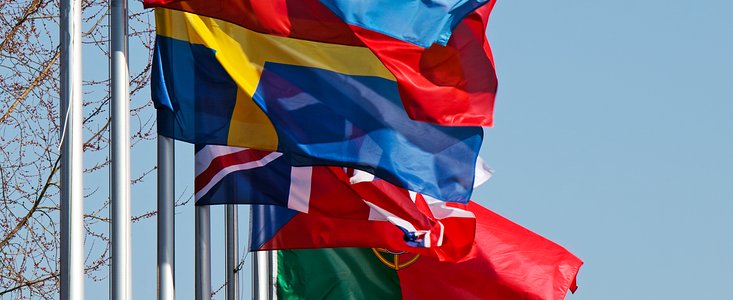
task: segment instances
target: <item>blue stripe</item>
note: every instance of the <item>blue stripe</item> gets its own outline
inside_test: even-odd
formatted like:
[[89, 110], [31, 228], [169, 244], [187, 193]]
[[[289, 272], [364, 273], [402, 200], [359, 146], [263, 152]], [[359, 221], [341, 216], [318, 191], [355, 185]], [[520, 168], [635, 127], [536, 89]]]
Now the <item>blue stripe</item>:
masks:
[[278, 158], [262, 167], [238, 171], [228, 174], [213, 186], [212, 189], [196, 201], [196, 205], [229, 204], [263, 204], [278, 205], [287, 207], [289, 195], [291, 166], [286, 159]]
[[439, 1], [431, 0], [412, 1], [378, 0], [319, 0], [347, 23], [374, 31], [408, 42], [413, 43], [425, 48], [429, 47], [434, 43], [446, 45], [453, 30], [464, 17], [481, 6], [487, 4], [489, 0], [443, 0]]
[[154, 57], [151, 88], [154, 103], [158, 111], [158, 132], [165, 136], [193, 143], [226, 144], [229, 130], [231, 117], [236, 101], [237, 85], [216, 60], [214, 51], [203, 46], [161, 36], [157, 36]]
[[362, 169], [399, 186], [447, 201], [467, 203], [472, 190], [476, 159], [481, 145], [483, 132], [480, 127], [453, 127], [430, 124], [411, 120], [403, 109], [395, 82], [376, 77], [347, 75], [319, 69], [273, 63], [266, 63], [256, 92], [253, 98], [266, 113], [275, 126], [279, 140], [279, 152], [288, 153], [293, 165], [336, 165]]

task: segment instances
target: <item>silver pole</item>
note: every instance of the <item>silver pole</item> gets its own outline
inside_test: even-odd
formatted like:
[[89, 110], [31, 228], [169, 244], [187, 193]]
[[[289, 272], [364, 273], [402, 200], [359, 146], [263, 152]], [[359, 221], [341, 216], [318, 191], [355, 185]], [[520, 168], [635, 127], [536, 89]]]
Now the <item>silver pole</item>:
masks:
[[239, 252], [238, 247], [238, 206], [230, 204], [226, 206], [226, 271], [227, 269], [226, 278], [227, 282], [226, 297], [227, 300], [238, 300], [239, 298], [238, 282], [239, 274], [237, 269], [239, 264], [238, 257]]
[[195, 206], [195, 287], [195, 300], [211, 300], [211, 273], [210, 228], [210, 206]]
[[158, 172], [157, 174], [158, 186], [157, 245], [158, 299], [161, 300], [174, 300], [175, 296], [174, 279], [174, 211], [175, 207], [174, 192], [174, 140], [170, 138], [158, 135], [157, 140], [157, 150]]
[[131, 231], [130, 208], [129, 109], [129, 79], [127, 58], [128, 48], [127, 0], [112, 0], [110, 4], [111, 90], [111, 174], [110, 178], [111, 252], [110, 299], [117, 300], [131, 300]]
[[60, 31], [61, 53], [60, 73], [61, 81], [60, 105], [61, 143], [60, 207], [61, 215], [60, 226], [61, 230], [60, 269], [60, 300], [72, 300], [84, 299], [84, 260], [83, 193], [82, 104], [82, 73], [81, 30], [81, 0], [61, 0], [60, 5]]
[[252, 258], [253, 262], [253, 299], [258, 300], [269, 300], [273, 298], [271, 296], [270, 279], [271, 261], [269, 251], [255, 251]]
[[277, 300], [277, 292], [276, 288], [277, 288], [276, 284], [277, 280], [277, 266], [278, 268], [277, 259], [277, 251], [267, 251], [269, 255], [268, 260], [269, 270], [269, 280], [268, 284], [269, 290], [269, 299], [273, 300]]

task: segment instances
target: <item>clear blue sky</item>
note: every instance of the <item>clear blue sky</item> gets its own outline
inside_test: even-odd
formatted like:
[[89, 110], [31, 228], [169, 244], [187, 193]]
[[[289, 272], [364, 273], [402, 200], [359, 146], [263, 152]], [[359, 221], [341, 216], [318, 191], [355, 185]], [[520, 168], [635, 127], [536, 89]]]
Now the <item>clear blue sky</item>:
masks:
[[[733, 143], [733, 1], [663, 1], [659, 0], [633, 1], [499, 1], [491, 17], [488, 33], [495, 56], [500, 83], [496, 112], [496, 127], [487, 129], [482, 155], [496, 171], [495, 177], [474, 194], [475, 201], [565, 246], [585, 261], [578, 278], [580, 289], [567, 299], [617, 300], [622, 299], [719, 299], [730, 297], [733, 263]], [[134, 299], [154, 299], [156, 286], [155, 255], [155, 218], [134, 225]], [[177, 217], [177, 299], [193, 299], [193, 205], [180, 208]], [[177, 193], [192, 192], [192, 147], [177, 143]], [[223, 209], [213, 208], [214, 287], [222, 283], [223, 247]], [[133, 211], [141, 212], [155, 207], [154, 180], [150, 180], [134, 190]], [[154, 142], [136, 148], [133, 175], [154, 162]], [[107, 282], [88, 286], [88, 299], [105, 298]], [[249, 299], [249, 275], [243, 285], [243, 299]], [[247, 225], [243, 221], [241, 249], [245, 249]], [[248, 263], [244, 274], [251, 274]]]

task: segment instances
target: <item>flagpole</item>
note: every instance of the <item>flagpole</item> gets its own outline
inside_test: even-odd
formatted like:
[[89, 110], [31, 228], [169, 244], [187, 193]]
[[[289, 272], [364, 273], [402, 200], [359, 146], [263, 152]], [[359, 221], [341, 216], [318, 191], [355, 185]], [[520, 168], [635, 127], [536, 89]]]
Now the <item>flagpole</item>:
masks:
[[253, 298], [256, 300], [268, 300], [272, 299], [270, 288], [270, 272], [271, 268], [270, 263], [269, 251], [255, 251], [252, 258], [253, 264]]
[[195, 287], [195, 300], [211, 300], [211, 275], [210, 228], [210, 206], [195, 206]]
[[[253, 300], [267, 300], [271, 299], [269, 296], [269, 289], [268, 285], [270, 276], [269, 273], [270, 269], [268, 255], [268, 251], [254, 251], [252, 258], [252, 296]], [[254, 206], [250, 206], [250, 219], [253, 217], [255, 210]], [[250, 227], [250, 242], [252, 239], [251, 233], [255, 230], [251, 227], [255, 225], [250, 221], [249, 225]]]
[[269, 280], [268, 285], [269, 289], [269, 299], [273, 300], [277, 299], [276, 287], [277, 277], [277, 251], [273, 250], [274, 251], [267, 251], [268, 255], [269, 275]]
[[75, 300], [84, 298], [84, 261], [83, 194], [82, 103], [81, 7], [81, 0], [61, 0], [60, 5], [60, 40], [61, 44], [60, 81], [60, 121], [61, 127], [60, 204], [60, 239], [61, 243], [60, 256], [60, 300]]
[[157, 156], [158, 166], [157, 179], [158, 187], [157, 204], [158, 208], [157, 223], [157, 262], [158, 284], [158, 300], [174, 300], [175, 296], [174, 277], [175, 273], [174, 252], [174, 211], [175, 207], [174, 192], [174, 140], [158, 134], [157, 141]]
[[110, 272], [110, 299], [117, 300], [131, 300], [131, 262], [130, 195], [129, 124], [129, 78], [127, 57], [128, 51], [128, 20], [127, 0], [111, 0], [110, 5], [111, 91], [111, 142], [110, 195], [111, 235]]
[[226, 206], [226, 271], [227, 269], [226, 278], [227, 282], [226, 299], [229, 300], [239, 300], [239, 288], [238, 283], [239, 273], [237, 269], [239, 265], [238, 258], [239, 251], [238, 250], [238, 206], [236, 205], [230, 204]]

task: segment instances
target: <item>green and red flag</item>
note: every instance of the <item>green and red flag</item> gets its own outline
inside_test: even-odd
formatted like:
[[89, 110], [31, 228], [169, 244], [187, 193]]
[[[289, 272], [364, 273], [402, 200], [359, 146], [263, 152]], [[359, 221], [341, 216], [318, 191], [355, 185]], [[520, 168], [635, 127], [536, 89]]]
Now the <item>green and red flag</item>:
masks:
[[[503, 300], [522, 299], [564, 299], [568, 290], [576, 291], [575, 277], [582, 263], [580, 259], [559, 245], [475, 203], [469, 203], [468, 208], [476, 215], [477, 223], [475, 242], [467, 259], [459, 262], [441, 261], [435, 257], [385, 249], [371, 248], [344, 248], [297, 250], [280, 250], [277, 254], [277, 289], [278, 299], [499, 299]], [[287, 239], [283, 239], [280, 249], [287, 249]], [[342, 226], [341, 230], [351, 230]], [[306, 232], [310, 228], [301, 228]]]

